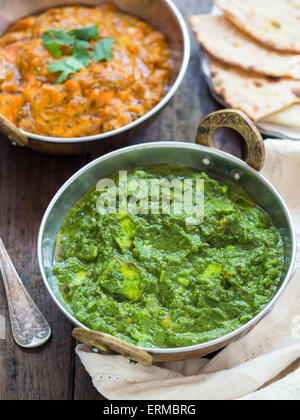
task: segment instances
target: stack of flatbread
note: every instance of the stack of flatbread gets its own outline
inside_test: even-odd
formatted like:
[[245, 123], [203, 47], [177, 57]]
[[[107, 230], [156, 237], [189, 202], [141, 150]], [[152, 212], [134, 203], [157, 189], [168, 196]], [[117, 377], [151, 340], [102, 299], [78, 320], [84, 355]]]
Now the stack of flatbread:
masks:
[[210, 56], [209, 64], [211, 71], [213, 88], [228, 106], [242, 110], [256, 122], [265, 122], [293, 127], [300, 127], [300, 0], [216, 0], [215, 4], [222, 10], [223, 14], [219, 16], [207, 15], [191, 16], [190, 23], [200, 44]]

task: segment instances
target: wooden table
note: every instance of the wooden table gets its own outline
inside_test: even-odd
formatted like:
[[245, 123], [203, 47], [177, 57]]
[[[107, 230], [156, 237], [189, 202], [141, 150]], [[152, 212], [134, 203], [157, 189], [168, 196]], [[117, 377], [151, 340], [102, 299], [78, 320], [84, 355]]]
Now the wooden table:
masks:
[[[0, 234], [16, 267], [29, 291], [51, 325], [53, 333], [51, 341], [42, 348], [37, 350], [25, 351], [15, 345], [12, 338], [3, 284], [0, 280], [0, 318], [5, 319], [6, 327], [6, 338], [0, 341], [0, 400], [59, 399], [65, 400], [102, 399], [93, 387], [91, 381], [74, 352], [76, 343], [71, 337], [72, 325], [54, 304], [44, 286], [38, 266], [36, 248], [39, 226], [44, 212], [52, 197], [64, 182], [75, 172], [97, 156], [65, 157], [44, 155], [13, 146], [3, 137], [0, 142]], [[136, 138], [132, 139], [131, 144], [149, 141], [164, 140], [193, 141], [198, 124], [205, 115], [218, 108], [217, 104], [212, 100], [205, 82], [200, 75], [198, 47], [192, 35], [193, 44], [191, 61], [185, 80], [172, 102], [155, 122], [143, 133]], [[194, 13], [209, 12], [212, 0], [174, 0], [186, 17]], [[220, 141], [220, 133], [216, 141], [229, 151], [238, 153], [240, 149], [235, 138], [227, 133]], [[103, 154], [112, 149], [109, 145], [104, 145]]]

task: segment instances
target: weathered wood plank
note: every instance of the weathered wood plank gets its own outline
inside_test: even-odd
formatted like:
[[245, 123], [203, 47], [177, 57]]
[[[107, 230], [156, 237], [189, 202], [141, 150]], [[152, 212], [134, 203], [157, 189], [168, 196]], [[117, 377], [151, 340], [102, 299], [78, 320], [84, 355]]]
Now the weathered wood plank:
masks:
[[86, 162], [85, 158], [69, 157], [58, 157], [43, 155], [19, 148], [14, 147], [4, 138], [0, 138], [0, 234], [15, 265], [30, 293], [48, 320], [53, 330], [52, 340], [42, 348], [37, 350], [24, 350], [16, 346], [13, 341], [9, 324], [9, 319], [2, 281], [0, 279], [0, 315], [4, 316], [6, 324], [6, 340], [0, 340], [0, 400], [47, 399], [72, 399], [72, 385], [74, 372], [73, 341], [71, 337], [71, 325], [55, 306], [43, 285], [37, 262], [36, 245], [39, 226], [44, 212], [50, 200], [61, 185], [76, 170]]

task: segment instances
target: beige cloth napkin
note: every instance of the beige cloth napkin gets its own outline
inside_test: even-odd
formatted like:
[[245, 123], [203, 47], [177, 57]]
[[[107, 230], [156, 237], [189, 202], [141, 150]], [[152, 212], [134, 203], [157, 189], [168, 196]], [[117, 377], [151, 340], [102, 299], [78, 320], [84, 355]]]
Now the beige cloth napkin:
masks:
[[[300, 369], [280, 381], [261, 390], [264, 385], [276, 377], [300, 357], [300, 254], [298, 254], [296, 271], [286, 290], [271, 313], [266, 317], [246, 336], [226, 348], [210, 361], [206, 359], [196, 359], [183, 362], [169, 363], [148, 367], [132, 364], [121, 356], [92, 353], [85, 345], [79, 345], [76, 350], [83, 364], [90, 375], [97, 390], [108, 399], [115, 400], [230, 400], [238, 399], [257, 400], [300, 400]], [[300, 143], [283, 140], [266, 140], [267, 158], [263, 173], [280, 192], [291, 210], [296, 225], [298, 242], [300, 245]]]

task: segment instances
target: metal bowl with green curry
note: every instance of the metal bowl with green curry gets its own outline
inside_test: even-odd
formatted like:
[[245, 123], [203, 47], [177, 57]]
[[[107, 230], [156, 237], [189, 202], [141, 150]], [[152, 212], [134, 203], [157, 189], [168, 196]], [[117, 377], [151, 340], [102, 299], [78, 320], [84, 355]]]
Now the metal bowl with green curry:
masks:
[[[138, 360], [141, 351], [149, 356], [148, 361], [177, 360], [204, 355], [223, 347], [248, 331], [270, 310], [284, 289], [292, 274], [295, 258], [295, 234], [289, 213], [282, 199], [269, 182], [247, 164], [223, 152], [198, 145], [183, 143], [153, 143], [123, 149], [96, 160], [80, 171], [60, 190], [48, 208], [41, 227], [39, 242], [39, 256], [42, 273], [47, 287], [55, 301], [68, 317], [80, 328], [74, 336], [89, 344], [104, 349], [110, 348]], [[199, 143], [211, 143], [214, 129], [221, 125], [232, 126], [243, 134], [248, 144], [248, 162], [256, 161], [256, 167], [262, 166], [264, 157], [263, 143], [250, 121], [237, 112], [225, 111], [208, 117], [199, 128], [197, 139]], [[153, 180], [158, 180], [162, 186], [190, 180], [194, 186], [200, 180], [203, 184], [203, 218], [196, 223], [187, 223], [188, 217], [187, 210], [176, 212], [176, 206], [180, 201], [184, 210], [189, 191], [186, 183], [182, 190], [173, 188], [169, 195], [169, 212], [164, 212], [161, 189], [156, 202], [150, 199]], [[108, 191], [98, 189], [98, 180], [109, 177], [114, 183], [117, 200], [114, 212], [99, 212], [99, 202]], [[123, 186], [118, 171], [127, 171], [126, 199], [136, 205], [124, 213], [121, 208]], [[137, 198], [127, 185], [136, 180], [142, 181], [146, 191]]]

